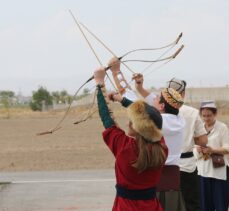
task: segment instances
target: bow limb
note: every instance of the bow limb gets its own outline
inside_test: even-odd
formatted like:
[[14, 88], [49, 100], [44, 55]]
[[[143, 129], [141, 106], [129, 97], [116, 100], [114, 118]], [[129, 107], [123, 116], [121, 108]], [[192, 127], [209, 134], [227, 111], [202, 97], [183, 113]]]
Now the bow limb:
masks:
[[[179, 35], [176, 39], [176, 40], [169, 44], [162, 47], [154, 48], [136, 49], [128, 52], [123, 55], [124, 56], [119, 57], [100, 39], [87, 27], [81, 22], [80, 21], [80, 25], [90, 34], [101, 44], [115, 57], [119, 59], [122, 64], [127, 67], [127, 69], [131, 71], [134, 75], [136, 73], [130, 69], [125, 63], [125, 61], [120, 60], [131, 53], [138, 51], [154, 50], [158, 50], [166, 48], [171, 46], [171, 48], [169, 49], [164, 53], [156, 60], [154, 61], [149, 61], [152, 63], [143, 70], [144, 71], [149, 68], [153, 64], [158, 61], [166, 61], [170, 59], [173, 57], [175, 58], [173, 54], [172, 56], [162, 59], [159, 59], [164, 55], [170, 50], [179, 42], [182, 37], [183, 34], [181, 32]], [[113, 75], [114, 80], [117, 88], [118, 88], [119, 92], [121, 93], [125, 92], [125, 88], [127, 88], [131, 89], [130, 85], [130, 81], [129, 83], [125, 80], [124, 76], [120, 70], [119, 77], [118, 79], [117, 75]], [[120, 85], [120, 77], [122, 82]], [[129, 61], [131, 60], [127, 60], [127, 62]], [[180, 52], [182, 50], [181, 48]], [[164, 62], [166, 63], [168, 62]]]
[[90, 34], [99, 42], [115, 57], [116, 57], [120, 60], [130, 54], [134, 52], [141, 51], [146, 51], [159, 50], [178, 44], [179, 40], [182, 38], [183, 34], [184, 33], [180, 33], [178, 37], [177, 36], [176, 40], [169, 44], [161, 47], [155, 48], [149, 48], [135, 49], [127, 52], [120, 57], [117, 56], [104, 42], [100, 39], [87, 27], [81, 22], [80, 21], [80, 25], [83, 26], [84, 29]]
[[[170, 62], [177, 57], [179, 53], [183, 50], [184, 46], [183, 44], [175, 53], [168, 57], [164, 59], [162, 59], [160, 60], [160, 59], [164, 54], [168, 52], [169, 51], [167, 51], [156, 60], [150, 64], [140, 72], [142, 74], [153, 65], [157, 62], [159, 61], [166, 61], [164, 62], [160, 65], [153, 69], [149, 72], [146, 74], [144, 75], [147, 76], [153, 72], [161, 68]], [[133, 82], [134, 78], [133, 78], [127, 83], [130, 84]]]
[[89, 47], [93, 53], [97, 60], [101, 67], [102, 66], [103, 66], [101, 61], [95, 51], [92, 46], [88, 40], [81, 27], [79, 23], [73, 14], [71, 10], [69, 10], [69, 12], [71, 15], [74, 21], [78, 27], [81, 33], [85, 39]]
[[[160, 66], [155, 68], [153, 71], [160, 69], [161, 67], [165, 65], [171, 61], [176, 58], [176, 57], [181, 51], [184, 47], [184, 45], [183, 45], [170, 57], [171, 58], [167, 60], [169, 61], [166, 61], [161, 65]], [[145, 67], [141, 72], [142, 74], [153, 65], [156, 63], [152, 63]], [[157, 61], [158, 60], [169, 51], [175, 46], [173, 46], [169, 49], [159, 57], [158, 57]]]
[[[74, 21], [79, 29], [81, 33], [85, 39], [88, 45], [95, 56], [101, 67], [102, 66], [104, 65], [102, 63], [95, 51], [87, 38], [80, 25], [78, 21], [71, 11], [70, 9], [69, 12], [71, 15]], [[117, 90], [115, 86], [110, 78], [108, 74], [107, 75], [107, 76], [115, 90]], [[92, 78], [88, 79], [89, 82], [91, 80], [95, 77], [90, 77]]]
[[139, 62], [152, 63], [159, 62], [167, 60], [176, 58], [176, 57], [181, 51], [184, 47], [184, 45], [182, 45], [174, 54], [168, 57], [160, 59], [154, 60], [148, 60], [134, 59], [125, 60], [122, 62]]
[[166, 61], [161, 65], [156, 68], [147, 74], [148, 75], [152, 72], [158, 70], [159, 69], [163, 66], [167, 64], [177, 57], [178, 54], [183, 50], [184, 46], [183, 44], [174, 54], [170, 59]]
[[[182, 36], [182, 32], [175, 41], [169, 45], [162, 47], [163, 48], [171, 46], [169, 49], [168, 49], [158, 57], [155, 61], [155, 62], [152, 62], [143, 69], [140, 73], [142, 74], [151, 67], [155, 64], [156, 64], [157, 61], [158, 63], [160, 59], [166, 54], [174, 48], [177, 43], [178, 43]], [[180, 47], [182, 48], [180, 48], [171, 56], [167, 58], [168, 60], [168, 61], [166, 60], [163, 64], [158, 67], [157, 67], [153, 70], [157, 70], [160, 69], [160, 68], [168, 63], [174, 58], [178, 55], [183, 48], [183, 46]], [[136, 51], [149, 50], [157, 50], [162, 48], [155, 48], [153, 49], [138, 49], [130, 51], [125, 54], [124, 55], [124, 56], [128, 55], [128, 54]], [[127, 84], [130, 84], [133, 80], [132, 78]]]
[[172, 46], [173, 48], [177, 43], [178, 45], [179, 40], [182, 38], [183, 34], [184, 33], [180, 33], [178, 37], [177, 36], [176, 40], [169, 44], [161, 47], [153, 48], [147, 48], [135, 49], [127, 52], [120, 57], [118, 58], [123, 58], [132, 53], [139, 51], [151, 51], [164, 49]]
[[[68, 107], [63, 116], [57, 123], [53, 128], [43, 132], [37, 133], [37, 135], [40, 135], [53, 134], [53, 133], [61, 128], [61, 126], [60, 126], [67, 116], [67, 115], [69, 112], [73, 102], [73, 100], [72, 100]], [[92, 104], [88, 112], [88, 116], [81, 120], [74, 123], [74, 124], [78, 124], [85, 121], [91, 117], [95, 112], [94, 110], [92, 113], [93, 105], [95, 101], [96, 91], [93, 98], [93, 100]], [[94, 76], [90, 78], [81, 85], [77, 90], [73, 96], [73, 99], [75, 99], [78, 94], [84, 86], [94, 78]], [[106, 68], [107, 70], [110, 68]]]
[[182, 31], [175, 42], [175, 44], [178, 44], [179, 40], [182, 38], [183, 34]]
[[[73, 100], [72, 100], [68, 107], [63, 116], [52, 129], [45, 131], [46, 132], [37, 133], [37, 135], [42, 135], [51, 134], [60, 129], [62, 127], [60, 126], [62, 122], [63, 122], [70, 110], [71, 106], [73, 102]], [[73, 99], [77, 96], [80, 91], [88, 82], [86, 81], [85, 83], [81, 85], [75, 93], [73, 97]]]
[[92, 31], [87, 28], [89, 27], [87, 27], [81, 22], [80, 21], [80, 25], [83, 26], [86, 31], [90, 34], [101, 44], [115, 57], [119, 59], [122, 64], [132, 73], [134, 74], [135, 72], [127, 65], [121, 61], [121, 58], [123, 57], [118, 57], [104, 42], [95, 35]]
[[[159, 50], [172, 46], [176, 46], [174, 45], [178, 44], [179, 40], [182, 38], [183, 34], [184, 33], [180, 33], [178, 37], [177, 36], [176, 40], [169, 44], [162, 47], [154, 48], [148, 48], [136, 49], [129, 51], [120, 57], [117, 56], [104, 42], [100, 39], [87, 27], [81, 22], [80, 21], [80, 25], [83, 26], [84, 29], [90, 34], [100, 43], [115, 57], [116, 57], [120, 60], [125, 57], [131, 53], [139, 51], [146, 51]], [[133, 73], [134, 73], [131, 69], [130, 71]], [[122, 62], [121, 60], [120, 62]], [[126, 65], [125, 63], [124, 65]]]
[[174, 54], [172, 58], [173, 59], [175, 59], [179, 53], [183, 50], [184, 46], [183, 44]]
[[[73, 102], [73, 100], [72, 101], [69, 105], [62, 118], [57, 123], [53, 128], [46, 131], [45, 132], [37, 133], [37, 135], [42, 135], [51, 134], [60, 129], [61, 128], [61, 124], [65, 119], [70, 110], [71, 106]], [[97, 60], [101, 67], [102, 66], [103, 66], [101, 61], [95, 51], [90, 43], [87, 38], [80, 26], [77, 20], [71, 11], [70, 9], [69, 12], [71, 15], [73, 19], [78, 27], [80, 31], [84, 37], [91, 50], [95, 56]], [[93, 76], [90, 78], [79, 87], [75, 94], [74, 93], [73, 99], [78, 95], [79, 91], [90, 81], [95, 77]], [[111, 80], [110, 80], [113, 86], [115, 87]], [[108, 70], [109, 69], [108, 67], [104, 70]], [[108, 78], [110, 77], [107, 74]]]
[[[114, 81], [119, 93], [122, 94], [124, 94], [126, 92], [126, 88], [131, 89], [130, 85], [129, 85], [124, 76], [122, 72], [120, 70], [118, 74], [112, 74], [113, 76]], [[90, 30], [81, 22], [80, 21], [80, 25], [90, 34], [106, 49], [123, 64], [132, 74], [135, 74], [135, 72], [127, 65], [123, 62], [121, 60], [122, 57], [118, 57], [104, 42], [100, 39]], [[107, 69], [111, 68], [109, 67], [105, 68]]]

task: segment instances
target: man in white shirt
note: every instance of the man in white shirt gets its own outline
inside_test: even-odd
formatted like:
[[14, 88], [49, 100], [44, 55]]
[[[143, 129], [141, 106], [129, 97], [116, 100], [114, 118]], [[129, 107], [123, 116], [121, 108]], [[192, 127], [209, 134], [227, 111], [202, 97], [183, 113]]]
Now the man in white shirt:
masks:
[[[182, 193], [185, 203], [186, 211], [200, 211], [200, 201], [199, 184], [199, 180], [197, 175], [196, 160], [193, 155], [193, 149], [195, 145], [205, 146], [207, 143], [207, 138], [206, 131], [204, 127], [203, 123], [199, 115], [199, 111], [191, 106], [183, 105], [180, 109], [180, 115], [184, 117], [186, 123], [185, 130], [185, 135], [180, 162], [179, 164], [180, 168], [181, 184], [181, 189]], [[186, 81], [175, 78], [173, 78], [167, 83], [167, 87], [173, 88], [180, 93], [184, 99], [185, 95]]]
[[[169, 92], [171, 103], [167, 99], [167, 103], [163, 99], [163, 93], [157, 96], [153, 93], [148, 92], [143, 86], [143, 76], [139, 73], [135, 78], [135, 86], [137, 90], [149, 105], [152, 105], [159, 109], [163, 118], [162, 131], [165, 139], [165, 143], [167, 144], [169, 152], [168, 157], [165, 164], [165, 170], [169, 167], [177, 167], [178, 173], [179, 175], [179, 164], [181, 153], [181, 151], [184, 140], [185, 121], [183, 117], [179, 113], [182, 106], [176, 109], [176, 113], [173, 108], [177, 107], [172, 103], [178, 103], [179, 104], [182, 100], [182, 98], [176, 98]], [[165, 211], [169, 211], [171, 210], [176, 211], [180, 211], [184, 210], [184, 206], [180, 191], [180, 185], [175, 189], [169, 189], [166, 187], [161, 188], [164, 191], [160, 191], [158, 195], [159, 199], [162, 204]], [[162, 186], [166, 186], [162, 183], [167, 183], [168, 179], [175, 183], [175, 177], [172, 178], [172, 172], [165, 175], [165, 179], [161, 179]], [[168, 103], [173, 107], [168, 108], [166, 104]], [[178, 176], [179, 181], [178, 184], [180, 184], [180, 177]], [[168, 89], [175, 90], [172, 88], [166, 88]]]

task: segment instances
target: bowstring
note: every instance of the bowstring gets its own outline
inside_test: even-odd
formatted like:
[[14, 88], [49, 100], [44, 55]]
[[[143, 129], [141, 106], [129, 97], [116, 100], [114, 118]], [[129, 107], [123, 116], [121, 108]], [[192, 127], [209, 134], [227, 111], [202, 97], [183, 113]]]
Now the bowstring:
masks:
[[147, 76], [151, 74], [159, 69], [160, 69], [167, 64], [173, 60], [173, 58], [169, 59], [168, 61], [166, 61], [157, 67], [156, 67], [146, 74], [144, 75]]
[[[93, 99], [90, 107], [88, 110], [86, 115], [84, 115], [84, 117], [79, 120], [73, 123], [76, 124], [80, 124], [80, 123], [85, 121], [92, 117], [94, 113], [95, 114], [98, 110], [99, 109], [94, 109], [96, 110], [92, 111], [95, 104], [96, 94], [97, 94], [97, 90], [96, 88], [93, 95]], [[90, 90], [94, 89], [96, 86], [95, 84]], [[106, 76], [104, 83], [106, 83], [107, 79], [107, 78]]]
[[[160, 59], [169, 52], [176, 46], [174, 45], [172, 46], [163, 53], [157, 58], [157, 60]], [[155, 65], [155, 62], [152, 62], [152, 63], [146, 66], [141, 72], [142, 74], [148, 70], [148, 69], [154, 65]]]
[[97, 95], [97, 90], [95, 90], [93, 95], [93, 99], [91, 104], [88, 110], [86, 116], [85, 114], [83, 118], [81, 118], [81, 120], [74, 122], [74, 124], [78, 124], [87, 120], [91, 117], [92, 117], [95, 112], [94, 110], [94, 112], [92, 111], [95, 103], [96, 93]]
[[93, 37], [106, 49], [115, 57], [119, 59], [122, 64], [133, 74], [135, 73], [130, 67], [123, 62], [121, 60], [122, 57], [117, 57], [117, 56], [104, 42], [100, 39], [90, 30], [89, 29], [89, 28], [85, 26], [81, 21], [80, 23], [89, 34]]

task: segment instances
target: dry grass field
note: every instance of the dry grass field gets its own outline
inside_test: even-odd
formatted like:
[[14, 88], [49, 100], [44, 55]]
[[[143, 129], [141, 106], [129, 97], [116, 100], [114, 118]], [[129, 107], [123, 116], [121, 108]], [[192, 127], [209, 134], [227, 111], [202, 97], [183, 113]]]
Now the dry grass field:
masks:
[[[73, 125], [73, 122], [82, 118], [79, 114], [83, 114], [85, 112], [85, 108], [78, 108], [72, 110], [63, 123], [61, 129], [52, 134], [41, 136], [37, 136], [36, 134], [51, 128], [62, 118], [64, 112], [33, 112], [28, 109], [11, 109], [8, 116], [7, 111], [0, 109], [0, 171], [24, 171], [47, 170], [65, 170], [88, 169], [93, 169], [112, 168], [114, 165], [114, 160], [112, 155], [103, 142], [101, 134], [103, 127], [97, 113], [90, 119], [78, 125]], [[126, 120], [125, 110], [118, 105], [113, 105], [113, 107], [117, 121], [120, 125], [122, 127], [126, 129]], [[225, 122], [229, 127], [229, 112], [228, 108], [220, 109], [219, 119]]]
[[[67, 117], [63, 123], [61, 129], [52, 134], [37, 136], [36, 134], [47, 130], [53, 127], [62, 117], [65, 112], [33, 112], [26, 109], [10, 110], [10, 118], [5, 118], [8, 116], [6, 111], [0, 109], [0, 171], [21, 171], [44, 170], [65, 170], [88, 169], [111, 168], [114, 166], [114, 160], [112, 155], [109, 150], [103, 142], [101, 134], [103, 127], [97, 113], [91, 118], [85, 122], [75, 125], [72, 123], [83, 118], [79, 114], [85, 113], [85, 109], [80, 108], [78, 109], [74, 109]], [[117, 119], [120, 124], [125, 127], [125, 119], [121, 116], [125, 116], [125, 111], [122, 109], [114, 109], [116, 112]]]

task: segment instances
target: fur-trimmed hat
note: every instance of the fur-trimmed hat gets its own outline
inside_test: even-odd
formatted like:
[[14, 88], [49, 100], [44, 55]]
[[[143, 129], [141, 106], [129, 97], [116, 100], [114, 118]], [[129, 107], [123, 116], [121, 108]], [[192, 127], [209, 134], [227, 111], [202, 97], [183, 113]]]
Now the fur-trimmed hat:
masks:
[[138, 100], [130, 105], [127, 109], [127, 113], [129, 118], [132, 123], [132, 125], [133, 129], [148, 141], [152, 142], [156, 142], [161, 140], [162, 136], [161, 127], [162, 129], [162, 117], [159, 111], [155, 108], [147, 104], [143, 101], [142, 100]]
[[181, 93], [184, 91], [185, 91], [186, 85], [186, 81], [178, 79], [179, 78], [172, 78], [169, 82], [168, 80], [166, 87], [168, 88], [172, 88], [178, 92]]
[[176, 109], [178, 109], [182, 106], [184, 102], [183, 103], [183, 98], [181, 96], [177, 91], [172, 88], [166, 88], [162, 90], [161, 93], [162, 96], [168, 104], [172, 107]]

